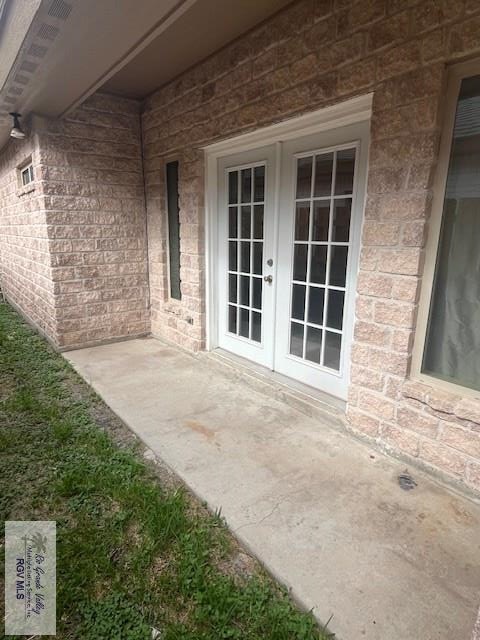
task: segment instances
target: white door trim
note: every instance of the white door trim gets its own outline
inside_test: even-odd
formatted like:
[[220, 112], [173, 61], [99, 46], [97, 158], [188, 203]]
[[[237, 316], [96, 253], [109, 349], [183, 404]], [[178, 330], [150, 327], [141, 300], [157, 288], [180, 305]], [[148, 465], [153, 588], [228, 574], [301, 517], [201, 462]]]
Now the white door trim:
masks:
[[[358, 97], [262, 128], [205, 146], [205, 249], [206, 349], [210, 351], [218, 347], [218, 332], [216, 294], [218, 287], [215, 264], [216, 250], [218, 239], [217, 232], [218, 210], [218, 158], [284, 141], [371, 119], [373, 92]], [[277, 201], [274, 206], [279, 207]]]

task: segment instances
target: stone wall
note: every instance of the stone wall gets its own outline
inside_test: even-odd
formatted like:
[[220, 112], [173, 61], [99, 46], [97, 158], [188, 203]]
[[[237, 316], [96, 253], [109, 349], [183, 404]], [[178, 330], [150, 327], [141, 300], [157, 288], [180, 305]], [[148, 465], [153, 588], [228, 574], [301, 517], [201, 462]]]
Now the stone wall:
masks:
[[[438, 148], [447, 63], [480, 54], [480, 4], [475, 0], [356, 0], [300, 0], [155, 93], [146, 103], [143, 118], [144, 156], [149, 227], [152, 317], [153, 334], [195, 350], [203, 348], [205, 335], [204, 279], [204, 174], [203, 145], [368, 92], [374, 92], [369, 173], [357, 299], [351, 387], [347, 412], [350, 428], [381, 445], [480, 490], [480, 403], [408, 382], [431, 196], [431, 189]], [[169, 300], [167, 284], [164, 165], [170, 159], [180, 160], [180, 194], [182, 302]]]
[[[0, 287], [5, 295], [24, 315], [33, 324], [54, 342], [56, 334], [56, 323], [54, 291], [45, 216], [39, 160], [38, 141], [36, 136], [32, 135], [23, 141], [10, 139], [0, 155]], [[26, 187], [21, 188], [18, 168], [31, 157], [33, 163], [35, 181]]]
[[44, 196], [45, 218], [51, 262], [51, 274], [54, 290], [54, 303], [57, 320], [56, 343], [62, 349], [84, 346], [108, 340], [141, 335], [150, 332], [145, 209], [139, 110], [138, 102], [96, 94], [63, 120], [35, 118], [34, 123], [39, 140], [38, 161]]

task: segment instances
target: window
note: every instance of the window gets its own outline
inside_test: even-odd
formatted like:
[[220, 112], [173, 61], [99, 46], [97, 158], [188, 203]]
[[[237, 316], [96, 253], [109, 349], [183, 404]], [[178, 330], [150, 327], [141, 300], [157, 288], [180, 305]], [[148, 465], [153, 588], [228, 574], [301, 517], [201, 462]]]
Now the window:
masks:
[[180, 235], [178, 191], [178, 161], [166, 163], [166, 172], [167, 204], [168, 226], [168, 244], [169, 266], [169, 274], [170, 296], [175, 299], [181, 300], [180, 260]]
[[22, 166], [19, 170], [20, 187], [24, 187], [34, 181], [34, 176], [33, 165], [31, 161], [29, 161], [28, 164]]
[[423, 374], [480, 392], [480, 67], [476, 67], [478, 75], [464, 75], [451, 79], [450, 86], [455, 103], [450, 103], [450, 122], [443, 141], [439, 161], [439, 171], [441, 182], [437, 181], [433, 215], [432, 234], [436, 245], [427, 249], [427, 265], [430, 260], [430, 274], [427, 269], [423, 290], [430, 292], [425, 307], [425, 337], [420, 369]]

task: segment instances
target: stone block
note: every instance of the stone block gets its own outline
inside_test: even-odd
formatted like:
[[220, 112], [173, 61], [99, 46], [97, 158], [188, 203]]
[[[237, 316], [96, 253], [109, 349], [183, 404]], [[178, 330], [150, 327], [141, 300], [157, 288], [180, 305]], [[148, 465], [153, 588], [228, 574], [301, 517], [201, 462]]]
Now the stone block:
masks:
[[380, 420], [369, 415], [353, 407], [348, 407], [346, 415], [349, 425], [355, 430], [372, 437], [377, 437], [379, 430]]
[[442, 426], [440, 438], [440, 441], [449, 446], [473, 458], [480, 459], [480, 433], [469, 430], [452, 423], [442, 421]]
[[375, 301], [375, 306], [374, 319], [376, 323], [396, 327], [401, 327], [410, 328], [414, 326], [415, 307], [411, 304], [407, 303], [400, 303], [393, 300], [384, 301], [384, 300]]
[[381, 347], [385, 347], [389, 345], [390, 341], [391, 332], [389, 328], [383, 327], [373, 323], [357, 320], [354, 331], [354, 339], [359, 342]]
[[395, 280], [389, 275], [381, 274], [374, 272], [360, 271], [357, 282], [357, 289], [358, 293], [376, 297], [388, 298], [392, 295], [392, 290]]
[[410, 358], [408, 354], [404, 353], [396, 353], [390, 350], [383, 350], [372, 347], [370, 347], [368, 358], [369, 366], [374, 369], [402, 377], [406, 377], [409, 368]]
[[403, 248], [401, 249], [383, 249], [379, 251], [379, 268], [380, 272], [403, 275], [420, 275], [423, 265], [423, 254], [419, 248]]
[[480, 48], [480, 16], [473, 17], [470, 17], [460, 24], [453, 27], [450, 33], [449, 54], [455, 56], [459, 56], [474, 51], [478, 52]]
[[[475, 491], [480, 491], [480, 464], [472, 462], [468, 465], [466, 477], [467, 484], [471, 486]], [[479, 620], [478, 629], [480, 635], [480, 622]], [[476, 640], [478, 639], [474, 636], [472, 640]]]
[[398, 425], [425, 437], [432, 439], [436, 439], [439, 429], [439, 419], [434, 417], [407, 407], [398, 408], [396, 416]]
[[456, 476], [461, 476], [465, 473], [466, 467], [466, 457], [458, 453], [451, 448], [442, 444], [428, 440], [421, 441], [419, 457], [424, 461], [443, 471]]
[[364, 246], [392, 246], [398, 243], [400, 236], [400, 225], [394, 222], [381, 222], [366, 220], [364, 224], [362, 238], [362, 242]]
[[480, 401], [473, 399], [466, 398], [462, 398], [455, 407], [454, 411], [456, 416], [460, 419], [475, 423], [480, 425]]
[[360, 388], [358, 398], [358, 408], [375, 417], [385, 420], [392, 420], [395, 413], [395, 404], [384, 396], [380, 394], [361, 389]]
[[389, 423], [382, 423], [381, 428], [380, 440], [387, 444], [391, 448], [399, 450], [411, 456], [416, 457], [418, 456], [419, 448], [419, 438], [417, 434]]

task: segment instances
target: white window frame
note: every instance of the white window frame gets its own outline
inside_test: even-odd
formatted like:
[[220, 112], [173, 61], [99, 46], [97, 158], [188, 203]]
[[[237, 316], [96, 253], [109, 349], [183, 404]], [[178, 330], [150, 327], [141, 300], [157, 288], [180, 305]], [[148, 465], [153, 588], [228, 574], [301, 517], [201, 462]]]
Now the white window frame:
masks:
[[[32, 184], [35, 180], [34, 173], [32, 158], [29, 159], [17, 168], [18, 176], [19, 188], [22, 189], [26, 188]], [[27, 182], [23, 181], [25, 176], [29, 177], [28, 178]]]
[[411, 377], [427, 384], [455, 394], [472, 397], [480, 399], [480, 391], [475, 390], [449, 381], [443, 380], [432, 375], [422, 372], [422, 364], [426, 342], [430, 307], [433, 291], [436, 263], [439, 245], [446, 187], [457, 105], [461, 83], [464, 78], [480, 74], [480, 60], [476, 59], [452, 66], [448, 71], [443, 128], [433, 189], [433, 198], [425, 254], [425, 262], [419, 303], [417, 320], [412, 357], [412, 372]]
[[[178, 171], [177, 175], [178, 181], [178, 189], [180, 189], [180, 181], [179, 177], [180, 173], [180, 157], [174, 156], [165, 160], [163, 169], [164, 183], [165, 187], [164, 192], [165, 220], [165, 235], [166, 265], [167, 289], [165, 299], [166, 302], [180, 305], [183, 300], [181, 274], [180, 276], [180, 298], [176, 298], [171, 295], [171, 278], [170, 257], [171, 252], [170, 243], [170, 232], [169, 209], [168, 194], [167, 167], [168, 164], [176, 162], [178, 163]], [[181, 258], [182, 254], [181, 243], [181, 236], [179, 242], [179, 268], [181, 273]], [[179, 227], [181, 226], [180, 219], [180, 203], [178, 203]], [[178, 193], [179, 197], [180, 202], [180, 193]]]

